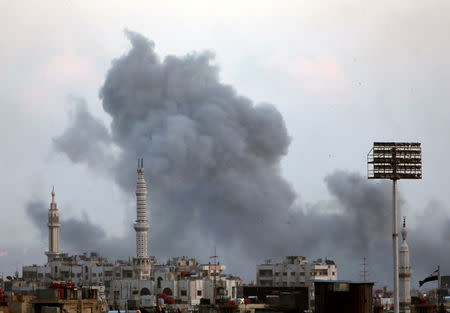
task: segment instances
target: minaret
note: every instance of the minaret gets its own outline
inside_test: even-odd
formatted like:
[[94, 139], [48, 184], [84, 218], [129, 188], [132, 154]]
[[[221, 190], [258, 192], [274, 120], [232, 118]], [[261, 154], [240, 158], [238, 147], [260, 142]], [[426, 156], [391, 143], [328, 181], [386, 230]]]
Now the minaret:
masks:
[[137, 279], [147, 279], [150, 275], [150, 269], [151, 267], [150, 260], [147, 255], [147, 233], [149, 229], [149, 226], [146, 215], [147, 205], [147, 188], [144, 176], [143, 159], [138, 159], [138, 163], [137, 174], [138, 174], [136, 186], [136, 202], [137, 216], [136, 221], [134, 224], [134, 228], [136, 232], [136, 258], [133, 258], [134, 272]]
[[48, 262], [49, 262], [58, 257], [60, 253], [59, 246], [59, 230], [61, 225], [59, 222], [59, 213], [55, 199], [55, 192], [54, 186], [51, 193], [52, 197], [52, 201], [50, 204], [50, 208], [48, 212], [48, 226], [49, 236], [48, 242], [49, 246], [48, 251], [45, 252], [48, 258]]
[[410, 279], [412, 274], [412, 270], [410, 266], [409, 257], [409, 249], [406, 240], [407, 235], [406, 222], [406, 217], [404, 217], [403, 222], [403, 228], [401, 232], [402, 238], [402, 242], [400, 246], [399, 267], [399, 302], [400, 312], [410, 313], [411, 298], [410, 293]]

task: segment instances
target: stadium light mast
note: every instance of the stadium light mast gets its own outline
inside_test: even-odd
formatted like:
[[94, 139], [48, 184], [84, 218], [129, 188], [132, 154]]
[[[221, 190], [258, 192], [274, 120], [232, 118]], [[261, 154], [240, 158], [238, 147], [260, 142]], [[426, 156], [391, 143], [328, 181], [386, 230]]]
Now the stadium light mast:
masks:
[[367, 159], [368, 179], [389, 179], [393, 181], [393, 233], [392, 237], [393, 241], [394, 277], [394, 313], [399, 313], [399, 276], [398, 259], [399, 255], [398, 246], [398, 218], [397, 195], [397, 181], [400, 179], [422, 179], [422, 166], [421, 143], [415, 143], [378, 142], [374, 142], [372, 148], [368, 154]]

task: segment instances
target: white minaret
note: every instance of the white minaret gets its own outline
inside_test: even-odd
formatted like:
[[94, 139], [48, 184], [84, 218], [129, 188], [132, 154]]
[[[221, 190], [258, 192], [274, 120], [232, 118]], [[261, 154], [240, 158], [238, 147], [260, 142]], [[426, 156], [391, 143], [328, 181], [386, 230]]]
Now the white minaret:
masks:
[[147, 253], [147, 242], [149, 226], [146, 215], [147, 205], [147, 188], [144, 176], [143, 159], [138, 159], [138, 165], [137, 172], [138, 174], [136, 186], [136, 202], [137, 216], [136, 221], [134, 224], [134, 228], [136, 232], [136, 258], [133, 258], [133, 263], [135, 275], [135, 278], [140, 279], [145, 279], [149, 278], [151, 265]]
[[59, 222], [59, 213], [55, 199], [55, 192], [54, 186], [51, 193], [52, 197], [52, 201], [50, 204], [50, 208], [48, 212], [48, 232], [49, 230], [48, 245], [49, 243], [48, 251], [45, 252], [48, 258], [48, 262], [49, 262], [58, 257], [60, 253], [59, 246], [59, 230], [61, 225]]
[[137, 218], [135, 223], [134, 228], [136, 232], [136, 258], [147, 258], [147, 233], [149, 229], [149, 225], [147, 221], [146, 212], [147, 208], [147, 188], [144, 176], [143, 159], [138, 159], [138, 166], [137, 170], [138, 176], [136, 186], [136, 198]]
[[412, 270], [410, 266], [409, 249], [406, 240], [407, 235], [406, 224], [406, 217], [404, 217], [403, 224], [403, 228], [401, 232], [402, 238], [402, 242], [400, 246], [399, 267], [399, 302], [400, 312], [410, 313], [411, 298], [410, 293], [410, 279], [412, 274]]

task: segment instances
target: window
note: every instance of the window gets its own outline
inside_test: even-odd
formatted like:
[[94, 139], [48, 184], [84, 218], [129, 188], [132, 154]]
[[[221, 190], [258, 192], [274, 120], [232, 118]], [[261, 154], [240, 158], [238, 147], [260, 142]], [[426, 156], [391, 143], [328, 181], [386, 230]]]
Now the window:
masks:
[[291, 276], [295, 276], [295, 272], [291, 272]]
[[305, 276], [305, 273], [304, 272], [300, 272], [300, 276]]
[[185, 290], [181, 290], [180, 294], [182, 295], [180, 296], [187, 296], [187, 291]]
[[283, 276], [287, 276], [287, 272], [283, 272]]
[[279, 276], [280, 272], [275, 272], [275, 276]]
[[161, 281], [164, 279], [162, 277], [158, 277], [157, 282], [157, 288], [161, 288]]
[[272, 270], [259, 270], [259, 275], [262, 277], [268, 276], [272, 276]]
[[197, 290], [197, 296], [202, 296], [202, 291], [201, 290]]

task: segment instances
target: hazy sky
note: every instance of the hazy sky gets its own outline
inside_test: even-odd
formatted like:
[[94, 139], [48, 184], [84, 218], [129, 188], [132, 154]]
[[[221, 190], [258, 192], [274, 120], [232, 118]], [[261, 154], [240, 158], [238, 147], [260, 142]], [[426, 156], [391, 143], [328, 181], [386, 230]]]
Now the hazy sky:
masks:
[[[363, 4], [357, 1], [241, 1], [0, 1], [0, 66], [3, 74], [0, 86], [1, 126], [0, 138], [2, 145], [0, 168], [1, 172], [2, 225], [0, 235], [0, 272], [13, 272], [17, 264], [43, 263], [47, 243], [26, 213], [26, 204], [35, 198], [49, 203], [51, 186], [55, 185], [60, 214], [66, 218], [84, 218], [103, 228], [106, 236], [125, 237], [134, 218], [134, 194], [125, 191], [106, 173], [85, 164], [74, 164], [62, 153], [56, 151], [52, 139], [61, 136], [77, 114], [76, 103], [81, 98], [86, 104], [86, 109], [107, 128], [113, 119], [103, 109], [99, 93], [112, 62], [130, 51], [130, 43], [124, 35], [124, 28], [138, 32], [155, 43], [155, 51], [162, 59], [167, 55], [182, 56], [193, 52], [212, 51], [215, 55], [214, 64], [218, 66], [220, 81], [233, 86], [237, 93], [251, 99], [255, 103], [268, 102], [276, 107], [284, 119], [291, 142], [288, 153], [281, 161], [281, 174], [296, 190], [296, 206], [305, 210], [338, 197], [324, 179], [336, 171], [345, 171], [366, 176], [366, 156], [374, 141], [420, 141], [423, 148], [423, 179], [419, 181], [400, 181], [399, 188], [404, 200], [400, 215], [407, 215], [411, 233], [420, 233], [429, 238], [449, 236], [448, 224], [437, 230], [429, 222], [423, 227], [424, 219], [448, 221], [450, 217], [449, 185], [450, 99], [450, 3], [443, 1], [412, 2], [408, 1], [377, 1]], [[358, 279], [362, 257], [330, 251], [325, 255], [306, 254], [309, 259], [339, 255], [340, 279]], [[437, 264], [432, 259], [415, 268], [416, 275], [431, 272]], [[231, 266], [238, 274], [250, 279], [254, 273], [254, 264], [247, 264], [242, 272]], [[323, 204], [321, 214], [335, 214], [343, 208]], [[203, 255], [207, 256], [213, 251], [213, 239]], [[449, 241], [442, 240], [442, 250], [449, 250]], [[111, 147], [111, 154], [120, 154], [120, 147]], [[222, 254], [231, 253], [225, 245]], [[159, 184], [156, 177], [149, 185]]]

